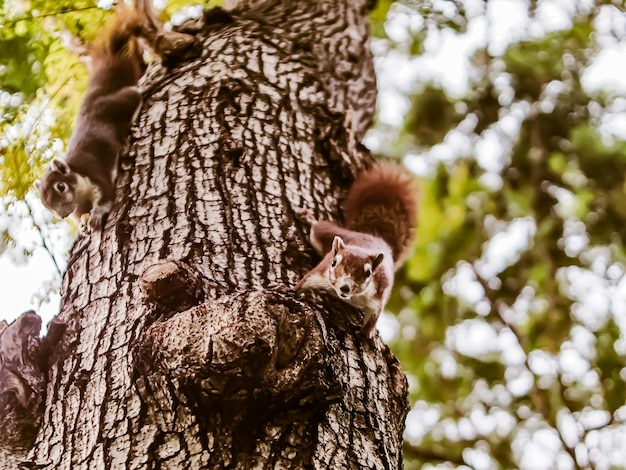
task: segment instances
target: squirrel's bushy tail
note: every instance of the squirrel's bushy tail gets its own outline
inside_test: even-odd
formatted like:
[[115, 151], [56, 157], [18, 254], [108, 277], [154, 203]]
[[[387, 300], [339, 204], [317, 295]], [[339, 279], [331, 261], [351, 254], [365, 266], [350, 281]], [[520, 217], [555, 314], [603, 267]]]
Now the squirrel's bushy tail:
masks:
[[379, 164], [359, 175], [347, 194], [343, 205], [346, 227], [351, 230], [373, 234], [383, 239], [392, 248], [394, 263], [398, 266], [403, 262], [414, 239], [417, 222], [417, 215], [418, 195], [413, 176], [401, 165], [389, 162]]
[[105, 30], [90, 47], [89, 54], [92, 59], [92, 75], [114, 66], [127, 68], [130, 81], [136, 82], [143, 72], [144, 66], [141, 48], [136, 38], [142, 36], [145, 22], [144, 13], [136, 8], [130, 8], [123, 6], [118, 6], [113, 17], [107, 25]]

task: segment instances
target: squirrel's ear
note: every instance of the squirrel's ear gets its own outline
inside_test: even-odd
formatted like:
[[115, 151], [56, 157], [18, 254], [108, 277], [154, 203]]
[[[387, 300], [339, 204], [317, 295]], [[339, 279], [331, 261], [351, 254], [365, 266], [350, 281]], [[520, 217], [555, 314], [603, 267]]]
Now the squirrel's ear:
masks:
[[337, 236], [335, 236], [333, 240], [332, 247], [333, 252], [335, 255], [337, 254], [345, 248], [345, 245], [341, 237]]
[[381, 263], [382, 262], [384, 258], [384, 254], [382, 253], [381, 253], [376, 256], [376, 257], [372, 259], [372, 270], [376, 269]]
[[66, 162], [63, 160], [59, 158], [54, 158], [52, 162], [52, 168], [57, 171], [63, 174], [68, 174], [70, 173], [70, 169]]
[[39, 180], [35, 180], [34, 185], [35, 188], [39, 191], [41, 187], [41, 181]]

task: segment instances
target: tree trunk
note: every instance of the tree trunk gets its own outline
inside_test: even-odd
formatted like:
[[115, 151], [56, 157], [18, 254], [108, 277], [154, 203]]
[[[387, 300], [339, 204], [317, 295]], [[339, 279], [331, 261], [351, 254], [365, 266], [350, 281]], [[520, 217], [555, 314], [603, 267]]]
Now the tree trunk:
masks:
[[244, 3], [228, 14], [217, 9], [206, 13], [202, 21], [185, 25], [181, 31], [192, 36], [185, 56], [168, 55], [167, 66], [152, 66], [143, 81], [144, 102], [118, 175], [116, 204], [103, 231], [79, 237], [74, 247], [63, 284], [64, 295], [59, 320], [66, 330], [50, 359], [41, 423], [26, 462], [43, 469], [160, 468], [183, 469], [213, 468], [400, 468], [406, 400], [406, 381], [393, 356], [378, 337], [372, 341], [359, 334], [360, 312], [325, 296], [299, 298], [279, 286], [292, 285], [319, 260], [308, 242], [308, 227], [294, 216], [297, 209], [308, 208], [317, 216], [340, 220], [340, 199], [354, 178], [372, 159], [359, 144], [374, 115], [376, 90], [368, 37], [367, 0], [281, 1]]

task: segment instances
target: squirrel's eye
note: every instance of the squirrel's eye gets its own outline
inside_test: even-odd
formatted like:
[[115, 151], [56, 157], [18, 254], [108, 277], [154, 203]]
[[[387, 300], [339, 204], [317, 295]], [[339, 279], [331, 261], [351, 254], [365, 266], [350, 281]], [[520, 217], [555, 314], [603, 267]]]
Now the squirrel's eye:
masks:
[[332, 268], [336, 267], [337, 263], [337, 259], [335, 257], [332, 262], [331, 267], [334, 267]]
[[57, 183], [56, 188], [59, 193], [63, 193], [66, 189], [66, 187], [65, 183], [59, 182], [61, 183]]
[[365, 274], [366, 278], [369, 278], [372, 274], [372, 273], [371, 269], [367, 269]]

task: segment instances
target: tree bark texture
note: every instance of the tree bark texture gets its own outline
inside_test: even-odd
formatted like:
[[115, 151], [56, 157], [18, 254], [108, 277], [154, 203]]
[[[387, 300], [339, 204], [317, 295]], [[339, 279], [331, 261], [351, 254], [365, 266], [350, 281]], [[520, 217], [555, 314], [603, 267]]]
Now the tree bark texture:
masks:
[[278, 286], [291, 286], [319, 260], [308, 242], [308, 229], [294, 213], [305, 207], [317, 216], [340, 220], [340, 199], [358, 172], [371, 163], [369, 154], [359, 145], [375, 111], [375, 78], [369, 46], [367, 1], [281, 1], [244, 3], [228, 14], [219, 10], [208, 11], [202, 20], [183, 25], [185, 55], [170, 54], [164, 64], [151, 67], [143, 81], [144, 101], [119, 172], [116, 203], [103, 232], [81, 236], [75, 244], [64, 281], [60, 321], [67, 326], [59, 346], [51, 356], [40, 428], [24, 464], [44, 469], [159, 468], [179, 469], [218, 468], [400, 468], [404, 417], [407, 411], [405, 378], [392, 354], [377, 336], [373, 341], [360, 336], [360, 313], [324, 295], [300, 298]]

